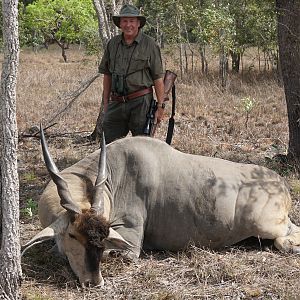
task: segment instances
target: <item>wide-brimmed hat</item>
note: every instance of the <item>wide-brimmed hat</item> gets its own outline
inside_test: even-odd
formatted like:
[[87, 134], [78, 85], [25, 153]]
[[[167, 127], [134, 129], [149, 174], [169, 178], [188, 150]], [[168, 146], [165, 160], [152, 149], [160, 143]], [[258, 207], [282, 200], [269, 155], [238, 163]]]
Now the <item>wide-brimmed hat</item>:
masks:
[[120, 28], [120, 18], [123, 17], [137, 17], [140, 21], [140, 28], [141, 28], [145, 25], [146, 21], [146, 19], [142, 14], [141, 16], [140, 11], [136, 6], [128, 4], [124, 4], [126, 5], [123, 5], [119, 13], [119, 15], [115, 15], [112, 17], [115, 25]]

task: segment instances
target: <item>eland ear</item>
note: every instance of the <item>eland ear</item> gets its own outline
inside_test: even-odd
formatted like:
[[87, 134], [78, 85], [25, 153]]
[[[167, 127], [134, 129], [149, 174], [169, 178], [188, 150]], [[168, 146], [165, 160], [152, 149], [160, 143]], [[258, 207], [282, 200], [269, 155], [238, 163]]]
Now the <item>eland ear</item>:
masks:
[[35, 245], [43, 242], [49, 240], [54, 239], [55, 235], [55, 234], [54, 230], [50, 227], [47, 227], [41, 231], [37, 234], [28, 242], [24, 245], [22, 247], [22, 251], [21, 256], [23, 256], [27, 250], [34, 246]]
[[23, 244], [22, 249], [21, 256], [23, 256], [24, 255], [26, 251], [35, 245], [43, 242], [49, 240], [53, 240], [57, 234], [61, 233], [61, 232], [65, 231], [68, 224], [68, 222], [67, 218], [62, 215], [62, 216], [52, 223], [52, 224], [45, 228], [34, 236], [31, 240], [24, 245]]
[[129, 250], [133, 248], [133, 245], [128, 242], [117, 232], [114, 229], [110, 228], [109, 229], [109, 233], [108, 237], [104, 240], [105, 246], [107, 249], [116, 250]]

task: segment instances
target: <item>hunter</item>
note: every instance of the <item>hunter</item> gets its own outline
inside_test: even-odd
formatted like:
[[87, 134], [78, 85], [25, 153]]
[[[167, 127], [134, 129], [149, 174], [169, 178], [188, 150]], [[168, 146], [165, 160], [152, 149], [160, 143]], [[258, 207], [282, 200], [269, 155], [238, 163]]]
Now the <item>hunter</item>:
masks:
[[103, 92], [104, 112], [103, 129], [107, 143], [126, 136], [130, 131], [133, 136], [139, 135], [143, 135], [146, 119], [153, 97], [153, 85], [157, 101], [157, 109], [155, 113], [155, 119], [158, 125], [164, 118], [164, 74], [160, 49], [153, 39], [141, 31], [146, 22], [145, 16], [141, 15], [138, 8], [129, 4], [125, 4], [121, 9], [119, 15], [113, 15], [113, 21], [116, 26], [121, 29], [121, 34], [114, 37], [109, 41], [99, 67], [99, 72], [104, 74], [103, 83]]

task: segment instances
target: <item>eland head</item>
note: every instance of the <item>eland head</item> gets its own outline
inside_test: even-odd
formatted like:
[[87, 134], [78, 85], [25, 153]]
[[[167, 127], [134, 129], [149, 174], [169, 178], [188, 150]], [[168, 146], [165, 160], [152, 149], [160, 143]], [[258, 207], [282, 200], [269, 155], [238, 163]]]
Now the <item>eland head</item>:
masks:
[[[100, 266], [104, 251], [109, 248], [122, 249], [127, 249], [131, 245], [123, 239], [116, 231], [111, 228], [109, 220], [104, 217], [105, 185], [107, 180], [106, 157], [106, 147], [104, 135], [101, 144], [101, 149], [98, 167], [98, 174], [92, 191], [87, 191], [93, 195], [92, 200], [85, 199], [90, 205], [89, 209], [82, 209], [79, 204], [73, 200], [67, 182], [60, 173], [51, 156], [46, 142], [42, 127], [40, 129], [42, 150], [45, 163], [52, 180], [55, 183], [60, 200], [60, 206], [64, 208], [55, 221], [36, 235], [36, 236], [23, 246], [23, 250], [22, 255], [30, 248], [36, 244], [51, 239], [55, 239], [59, 252], [66, 256], [72, 269], [79, 279], [80, 282], [83, 287], [91, 285], [98, 286], [103, 286], [104, 282], [101, 272]], [[109, 215], [108, 211], [105, 215]]]

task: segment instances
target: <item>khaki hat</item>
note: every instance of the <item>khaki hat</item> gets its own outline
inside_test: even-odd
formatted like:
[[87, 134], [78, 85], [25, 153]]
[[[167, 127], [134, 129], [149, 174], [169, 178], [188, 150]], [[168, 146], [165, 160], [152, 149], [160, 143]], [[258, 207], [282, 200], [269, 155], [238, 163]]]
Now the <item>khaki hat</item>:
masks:
[[145, 25], [146, 21], [146, 19], [145, 17], [141, 15], [139, 10], [136, 6], [128, 4], [124, 4], [119, 13], [119, 15], [115, 15], [112, 17], [113, 19], [114, 24], [119, 28], [120, 28], [120, 18], [123, 17], [137, 17], [140, 21], [140, 28], [141, 28]]

